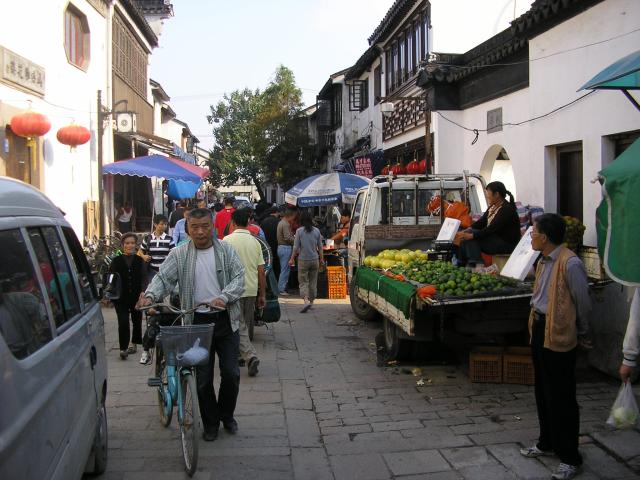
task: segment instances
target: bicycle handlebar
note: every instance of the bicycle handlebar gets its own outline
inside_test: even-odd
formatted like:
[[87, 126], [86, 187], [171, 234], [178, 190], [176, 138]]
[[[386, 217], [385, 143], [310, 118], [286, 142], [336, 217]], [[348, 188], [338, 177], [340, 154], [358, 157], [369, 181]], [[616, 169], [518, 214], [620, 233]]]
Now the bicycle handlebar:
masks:
[[221, 312], [227, 309], [208, 304], [203, 302], [188, 310], [184, 310], [177, 308], [172, 305], [165, 303], [158, 303], [152, 304], [138, 308], [139, 311], [146, 311], [154, 309], [165, 308], [172, 313], [182, 316], [195, 312], [198, 309], [202, 307], [206, 307], [215, 312]]

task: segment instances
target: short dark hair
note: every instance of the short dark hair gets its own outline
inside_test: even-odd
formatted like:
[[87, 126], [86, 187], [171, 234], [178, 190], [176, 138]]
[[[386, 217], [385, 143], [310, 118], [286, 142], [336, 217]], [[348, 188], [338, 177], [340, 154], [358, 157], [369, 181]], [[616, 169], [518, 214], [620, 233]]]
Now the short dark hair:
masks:
[[232, 205], [235, 201], [235, 197], [231, 196], [227, 196], [229, 197], [225, 197], [223, 201], [224, 203], [224, 205]]
[[179, 202], [179, 206], [183, 208], [186, 207], [188, 202], [185, 200], [180, 200]]
[[214, 209], [216, 213], [217, 212], [221, 211], [224, 207], [222, 203], [218, 202], [217, 201], [214, 205]]
[[566, 223], [563, 217], [557, 214], [551, 213], [546, 213], [537, 217], [534, 222], [539, 233], [546, 235], [550, 242], [556, 245], [562, 244], [564, 240], [566, 229]]
[[250, 217], [252, 212], [249, 208], [239, 209], [234, 211], [231, 216], [233, 223], [239, 227], [247, 227], [249, 222]]
[[161, 214], [157, 214], [156, 216], [155, 214], [153, 221], [154, 225], [156, 225], [162, 222], [164, 222], [168, 223], [168, 221], [167, 217]]
[[189, 215], [189, 218], [193, 218], [198, 219], [207, 217], [211, 220], [213, 220], [213, 213], [207, 208], [196, 208], [191, 211]]
[[124, 243], [127, 238], [133, 238], [137, 244], [138, 240], [138, 238], [136, 234], [132, 232], [128, 232], [126, 233], [125, 233], [121, 236], [120, 241], [121, 245], [124, 245]]
[[345, 216], [350, 217], [351, 215], [351, 214], [348, 208], [343, 208], [341, 211], [341, 216]]

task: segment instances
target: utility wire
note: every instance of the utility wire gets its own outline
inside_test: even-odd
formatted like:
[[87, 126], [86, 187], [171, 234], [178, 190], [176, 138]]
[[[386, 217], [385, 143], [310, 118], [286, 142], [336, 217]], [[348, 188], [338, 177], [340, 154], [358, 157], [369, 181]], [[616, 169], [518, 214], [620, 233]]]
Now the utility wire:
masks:
[[[577, 98], [546, 113], [529, 119], [518, 122], [508, 122], [497, 125], [491, 129], [506, 126], [519, 126], [551, 115], [578, 102], [592, 94], [597, 93], [597, 90], [593, 90]], [[479, 132], [488, 132], [490, 129], [480, 129], [467, 127], [447, 117], [438, 111], [435, 111], [440, 117], [464, 130], [474, 133], [476, 136], [473, 141], [472, 145], [476, 143], [478, 139]]]

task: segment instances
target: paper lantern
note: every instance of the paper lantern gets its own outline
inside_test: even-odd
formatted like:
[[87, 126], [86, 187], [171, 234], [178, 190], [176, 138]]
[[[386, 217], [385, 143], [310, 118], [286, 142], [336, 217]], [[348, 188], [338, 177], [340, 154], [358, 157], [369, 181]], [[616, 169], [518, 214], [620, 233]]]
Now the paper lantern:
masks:
[[69, 145], [72, 149], [89, 141], [91, 137], [91, 132], [86, 128], [82, 126], [72, 124], [67, 126], [66, 126], [59, 129], [56, 136], [59, 142], [66, 145]]
[[28, 111], [16, 115], [12, 117], [10, 123], [12, 132], [17, 135], [28, 138], [43, 136], [50, 130], [51, 124], [47, 117], [42, 114], [28, 110]]
[[421, 173], [419, 162], [417, 160], [413, 160], [407, 164], [406, 169], [407, 173], [412, 174], [417, 174]]
[[383, 167], [382, 172], [381, 170], [381, 175], [388, 175], [389, 173], [389, 165], [385, 165], [387, 166]]
[[405, 174], [406, 172], [406, 170], [404, 166], [399, 163], [398, 163], [391, 167], [391, 171], [394, 175], [398, 175]]

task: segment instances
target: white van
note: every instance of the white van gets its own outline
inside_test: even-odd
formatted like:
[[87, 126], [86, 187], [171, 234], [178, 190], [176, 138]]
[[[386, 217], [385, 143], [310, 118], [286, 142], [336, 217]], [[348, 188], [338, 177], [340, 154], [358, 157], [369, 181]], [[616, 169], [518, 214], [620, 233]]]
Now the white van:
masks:
[[57, 207], [36, 188], [6, 177], [0, 178], [0, 479], [80, 479], [84, 472], [101, 473], [105, 470], [107, 458], [107, 423], [105, 403], [107, 387], [107, 370], [105, 350], [104, 322], [88, 263], [74, 232]]

